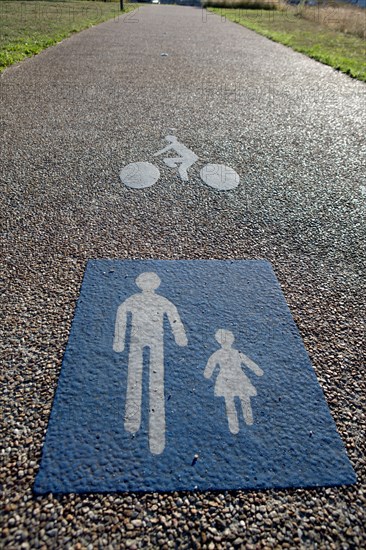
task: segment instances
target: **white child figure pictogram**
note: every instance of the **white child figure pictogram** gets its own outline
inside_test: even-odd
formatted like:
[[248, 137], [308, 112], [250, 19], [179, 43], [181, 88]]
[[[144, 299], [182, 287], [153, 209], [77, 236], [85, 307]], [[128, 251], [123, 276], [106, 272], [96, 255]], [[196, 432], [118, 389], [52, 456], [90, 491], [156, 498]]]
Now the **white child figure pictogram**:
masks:
[[210, 356], [204, 371], [204, 376], [210, 379], [217, 365], [220, 369], [215, 383], [214, 396], [223, 396], [225, 400], [229, 429], [231, 433], [236, 434], [239, 432], [239, 422], [235, 402], [235, 396], [240, 399], [245, 422], [249, 425], [253, 425], [253, 417], [251, 405], [251, 397], [256, 396], [257, 392], [252, 383], [243, 371], [242, 365], [246, 366], [258, 376], [262, 376], [263, 372], [261, 368], [248, 357], [244, 354], [232, 347], [235, 339], [232, 331], [220, 329], [216, 332], [215, 337], [221, 348]]
[[128, 314], [132, 314], [130, 346], [129, 352], [125, 419], [124, 424], [125, 430], [131, 433], [135, 433], [139, 430], [141, 423], [142, 383], [143, 363], [143, 353], [145, 348], [149, 348], [149, 446], [152, 454], [161, 454], [165, 447], [165, 417], [164, 382], [164, 317], [166, 316], [169, 322], [177, 345], [184, 347], [188, 343], [186, 333], [177, 309], [175, 305], [164, 297], [155, 293], [161, 282], [157, 274], [153, 272], [144, 272], [136, 278], [136, 285], [143, 291], [133, 295], [127, 299], [118, 307], [115, 324], [113, 347], [114, 352], [123, 352], [125, 348], [125, 342]]

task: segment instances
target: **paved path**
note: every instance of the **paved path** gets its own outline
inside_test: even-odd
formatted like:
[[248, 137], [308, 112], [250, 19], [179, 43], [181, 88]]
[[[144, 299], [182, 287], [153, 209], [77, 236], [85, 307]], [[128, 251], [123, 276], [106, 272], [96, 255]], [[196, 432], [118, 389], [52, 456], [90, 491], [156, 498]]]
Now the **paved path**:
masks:
[[[366, 181], [362, 177], [364, 155], [365, 85], [234, 24], [195, 8], [149, 5], [135, 13], [84, 32], [7, 71], [0, 78], [2, 109], [1, 127], [4, 135], [1, 151], [5, 294], [4, 354], [6, 363], [4, 472], [6, 509], [9, 513], [5, 536], [9, 548], [76, 547], [139, 546], [160, 545], [219, 548], [241, 543], [272, 546], [286, 541], [292, 546], [359, 548], [365, 544], [364, 512], [365, 504], [365, 405], [364, 346]], [[271, 261], [301, 333], [360, 482], [355, 488], [249, 493], [188, 495], [32, 498], [31, 488], [38, 465], [48, 417], [86, 259], [103, 257], [122, 258], [264, 258]], [[161, 180], [147, 190], [131, 190], [122, 185], [117, 174], [128, 162], [154, 161], [153, 153], [167, 145], [163, 137], [173, 133], [199, 157], [187, 183], [160, 161]], [[229, 192], [217, 192], [201, 183], [198, 170], [209, 161], [233, 167], [242, 179], [239, 188]]]

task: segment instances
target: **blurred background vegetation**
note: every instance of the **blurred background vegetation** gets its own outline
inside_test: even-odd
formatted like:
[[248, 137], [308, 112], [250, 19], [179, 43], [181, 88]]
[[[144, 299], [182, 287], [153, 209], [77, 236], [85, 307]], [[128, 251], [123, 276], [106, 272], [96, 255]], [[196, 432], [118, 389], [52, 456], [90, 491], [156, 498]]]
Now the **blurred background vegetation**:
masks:
[[[239, 23], [271, 39], [279, 42], [360, 80], [366, 81], [366, 9], [338, 0], [202, 0], [202, 7], [209, 9], [230, 20]], [[90, 0], [0, 0], [0, 72], [10, 65], [37, 53], [79, 31], [112, 18], [118, 19], [121, 15], [119, 0], [98, 1]], [[201, 0], [160, 0], [161, 3], [196, 4]], [[124, 13], [139, 8], [140, 4], [124, 1]], [[362, 3], [366, 4], [366, 0], [352, 0]]]
[[87, 0], [79, 1], [66, 0], [62, 1], [45, 0], [41, 1], [27, 0], [0, 0], [0, 72], [8, 66], [25, 58], [36, 54], [46, 48], [55, 44], [68, 37], [72, 34], [112, 18], [117, 18], [125, 12], [135, 9], [138, 5], [125, 3], [125, 10], [121, 13], [119, 0], [114, 0], [103, 2]]

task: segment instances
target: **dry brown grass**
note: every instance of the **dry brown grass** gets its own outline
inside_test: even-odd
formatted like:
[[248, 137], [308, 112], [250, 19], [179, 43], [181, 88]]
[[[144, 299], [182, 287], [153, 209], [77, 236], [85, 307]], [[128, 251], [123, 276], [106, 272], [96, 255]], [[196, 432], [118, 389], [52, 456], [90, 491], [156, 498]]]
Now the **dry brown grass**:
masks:
[[303, 18], [320, 24], [327, 28], [337, 31], [356, 36], [363, 39], [366, 39], [366, 9], [355, 7], [357, 6], [339, 3], [335, 0], [328, 0], [326, 5], [308, 6], [303, 3], [297, 5], [290, 5], [284, 0], [203, 0], [204, 7], [231, 8], [246, 10], [254, 9], [261, 10], [277, 10], [291, 13]]
[[[321, 6], [310, 6], [300, 5], [296, 7], [291, 7], [291, 9], [296, 10], [300, 17], [317, 22], [333, 30], [338, 31], [360, 37], [361, 38], [366, 38], [366, 9], [359, 8], [352, 5], [345, 5], [333, 4], [335, 5]], [[285, 9], [288, 9], [288, 4]]]
[[255, 10], [274, 10], [278, 9], [279, 4], [279, 0], [202, 0], [202, 6], [205, 7], [226, 8], [227, 9], [234, 8], [232, 9]]

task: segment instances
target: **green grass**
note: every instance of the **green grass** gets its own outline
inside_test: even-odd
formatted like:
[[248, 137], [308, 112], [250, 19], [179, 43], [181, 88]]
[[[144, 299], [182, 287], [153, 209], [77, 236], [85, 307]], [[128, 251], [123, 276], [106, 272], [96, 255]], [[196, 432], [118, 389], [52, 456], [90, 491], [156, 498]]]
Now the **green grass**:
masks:
[[119, 8], [119, 2], [101, 2], [79, 1], [72, 2], [26, 1], [0, 1], [0, 73], [8, 66], [20, 61], [26, 57], [32, 56], [68, 37], [72, 34], [112, 18], [118, 18], [121, 14], [136, 8], [136, 4], [128, 4], [122, 13]]
[[272, 11], [217, 8], [208, 8], [212, 11], [230, 20], [238, 23], [261, 34], [274, 41], [279, 42], [311, 57], [359, 80], [366, 81], [366, 42], [362, 38], [329, 29], [317, 22], [304, 19], [289, 11]]

